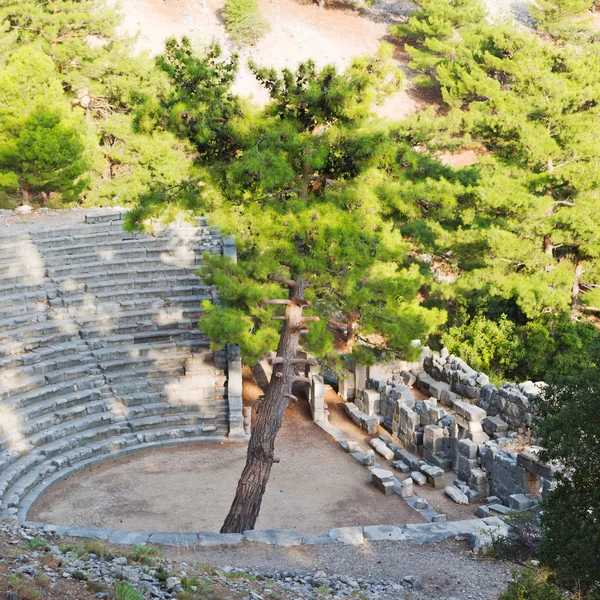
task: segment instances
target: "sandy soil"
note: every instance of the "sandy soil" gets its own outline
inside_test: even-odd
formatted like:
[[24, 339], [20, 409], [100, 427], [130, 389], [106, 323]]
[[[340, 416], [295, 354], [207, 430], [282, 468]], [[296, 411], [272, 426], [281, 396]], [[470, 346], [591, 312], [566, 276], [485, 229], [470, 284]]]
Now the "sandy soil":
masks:
[[[220, 528], [235, 492], [237, 481], [245, 462], [246, 447], [242, 444], [211, 444], [147, 452], [103, 465], [67, 479], [55, 485], [36, 502], [28, 514], [28, 519], [59, 524], [111, 527], [129, 530], [174, 531], [215, 531]], [[337, 526], [421, 522], [422, 518], [398, 497], [385, 497], [372, 486], [369, 472], [345, 452], [326, 434], [310, 421], [306, 402], [290, 405], [275, 449], [282, 462], [274, 465], [256, 528], [294, 528], [305, 534], [319, 534]]]
[[[251, 97], [260, 104], [267, 103], [268, 95], [246, 66], [250, 58], [258, 64], [278, 69], [295, 67], [301, 62], [312, 59], [320, 66], [333, 63], [341, 70], [345, 69], [354, 57], [373, 53], [388, 36], [388, 23], [371, 18], [355, 9], [350, 2], [330, 2], [326, 8], [320, 8], [308, 0], [259, 0], [259, 9], [272, 28], [256, 46], [241, 48], [231, 41], [224, 28], [221, 16], [224, 0], [129, 0], [121, 5], [124, 18], [122, 29], [132, 35], [137, 35], [136, 47], [139, 52], [146, 51], [153, 55], [161, 53], [166, 38], [187, 35], [197, 46], [204, 46], [214, 40], [218, 41], [226, 54], [236, 52], [240, 54], [240, 71], [232, 90], [241, 96]], [[377, 111], [380, 116], [396, 119], [402, 118], [427, 105], [430, 100], [408, 82], [402, 90], [387, 100]], [[407, 14], [408, 0], [397, 0], [386, 7], [386, 14]], [[395, 61], [399, 67], [404, 69], [404, 58], [399, 54]]]
[[[344, 402], [333, 390], [326, 393], [326, 401], [328, 405], [330, 423], [340, 430], [350, 439], [359, 443], [362, 450], [370, 450], [369, 441], [373, 436], [368, 436], [348, 418], [343, 408]], [[443, 494], [443, 489], [436, 489], [430, 486], [414, 486], [415, 494], [424, 498], [439, 512], [446, 514], [449, 521], [457, 520], [473, 519], [476, 505], [458, 505]], [[393, 468], [392, 461], [388, 461], [377, 454], [377, 463], [383, 467], [390, 469], [400, 481], [409, 478], [410, 474], [403, 474]], [[451, 471], [446, 473], [444, 485], [451, 485], [457, 474]], [[390, 434], [384, 428], [378, 427], [378, 434]], [[415, 395], [424, 396], [421, 392], [415, 389]]]

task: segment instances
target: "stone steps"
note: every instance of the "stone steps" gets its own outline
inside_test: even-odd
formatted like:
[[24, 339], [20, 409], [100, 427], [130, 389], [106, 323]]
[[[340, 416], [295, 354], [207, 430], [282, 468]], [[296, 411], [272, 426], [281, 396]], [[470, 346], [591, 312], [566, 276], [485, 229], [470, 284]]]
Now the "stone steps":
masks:
[[196, 275], [204, 252], [221, 252], [221, 237], [211, 228], [174, 225], [153, 236], [122, 230], [122, 221], [110, 221], [116, 217], [107, 214], [104, 222], [10, 235], [0, 234], [0, 516], [24, 516], [35, 496], [55, 481], [85, 465], [98, 463], [116, 454], [164, 444], [226, 439], [229, 423], [224, 354], [212, 352], [207, 339], [197, 328], [203, 300], [213, 298], [213, 287], [204, 285]]

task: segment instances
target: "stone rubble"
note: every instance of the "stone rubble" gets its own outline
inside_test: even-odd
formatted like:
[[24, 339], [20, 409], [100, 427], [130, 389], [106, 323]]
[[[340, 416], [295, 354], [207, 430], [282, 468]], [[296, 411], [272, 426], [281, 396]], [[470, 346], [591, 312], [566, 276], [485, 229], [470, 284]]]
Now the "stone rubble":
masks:
[[[198, 587], [189, 583], [195, 574], [193, 566], [184, 562], [175, 562], [158, 554], [140, 564], [129, 553], [107, 548], [108, 552], [103, 557], [87, 552], [80, 546], [65, 543], [32, 526], [9, 521], [0, 524], [0, 535], [10, 544], [20, 549], [11, 556], [0, 557], [0, 561], [8, 565], [8, 572], [23, 577], [46, 576], [52, 589], [60, 579], [70, 579], [97, 583], [105, 588], [95, 596], [100, 600], [110, 600], [115, 583], [128, 583], [148, 599], [174, 599], [185, 590], [196, 592]], [[387, 579], [371, 580], [367, 578], [328, 574], [324, 571], [307, 572], [299, 570], [280, 572], [257, 572], [247, 569], [225, 567], [221, 569], [210, 569], [195, 576], [205, 585], [211, 583], [223, 585], [238, 598], [261, 600], [266, 597], [276, 597], [289, 599], [308, 598], [326, 598], [338, 600], [359, 594], [370, 599], [386, 600], [412, 598], [424, 588], [418, 576], [408, 575], [397, 580]], [[405, 540], [406, 536], [396, 527], [373, 527], [364, 529], [369, 540]], [[41, 538], [49, 542], [44, 551], [28, 549], [26, 545], [28, 541]]]

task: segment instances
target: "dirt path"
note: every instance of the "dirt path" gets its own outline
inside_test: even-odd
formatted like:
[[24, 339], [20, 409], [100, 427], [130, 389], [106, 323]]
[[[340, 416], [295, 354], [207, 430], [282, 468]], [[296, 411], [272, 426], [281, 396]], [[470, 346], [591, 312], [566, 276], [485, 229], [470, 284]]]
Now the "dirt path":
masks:
[[374, 542], [355, 547], [342, 545], [300, 546], [284, 548], [255, 544], [249, 547], [195, 549], [192, 553], [174, 549], [164, 549], [171, 558], [182, 561], [208, 563], [218, 567], [234, 566], [266, 573], [288, 571], [311, 572], [322, 569], [328, 576], [339, 575], [372, 580], [387, 579], [399, 580], [407, 576], [416, 576], [423, 582], [423, 592], [409, 596], [417, 600], [496, 600], [508, 581], [512, 564], [474, 558], [464, 542], [449, 541], [441, 543], [432, 543], [419, 545], [409, 542]]

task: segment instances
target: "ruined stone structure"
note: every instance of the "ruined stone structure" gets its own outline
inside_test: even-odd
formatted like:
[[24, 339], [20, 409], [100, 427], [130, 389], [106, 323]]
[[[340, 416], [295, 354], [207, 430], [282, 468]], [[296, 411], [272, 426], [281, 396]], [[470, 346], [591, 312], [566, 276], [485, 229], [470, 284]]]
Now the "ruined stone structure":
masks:
[[212, 352], [205, 336], [196, 327], [203, 299], [212, 299], [215, 293], [195, 275], [205, 252], [235, 254], [234, 242], [222, 239], [202, 218], [195, 225], [181, 222], [159, 230], [153, 236], [123, 231], [121, 213], [105, 212], [88, 217], [88, 223], [65, 228], [9, 234], [0, 236], [0, 516], [17, 516], [23, 520], [34, 499], [48, 486], [67, 475], [106, 460], [140, 450], [176, 444], [244, 438], [241, 391], [241, 361], [235, 350]]
[[541, 391], [543, 383], [504, 384], [499, 388], [491, 384], [487, 376], [470, 368], [465, 362], [443, 350], [438, 356], [425, 349], [419, 365], [393, 369], [382, 376], [382, 369], [368, 369], [349, 362], [349, 376], [340, 381], [338, 393], [347, 401], [346, 410], [352, 420], [370, 434], [376, 434], [379, 423], [393, 434], [403, 445], [388, 442], [387, 446], [394, 450], [397, 461], [394, 466], [402, 472], [417, 471], [437, 488], [445, 471], [454, 470], [457, 475], [454, 484], [444, 490], [455, 502], [466, 503], [495, 495], [497, 512], [528, 508], [542, 495], [553, 489], [553, 468], [540, 462], [537, 456], [539, 448], [531, 444], [529, 428], [532, 416], [530, 400]]

